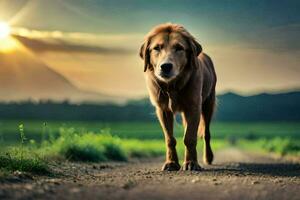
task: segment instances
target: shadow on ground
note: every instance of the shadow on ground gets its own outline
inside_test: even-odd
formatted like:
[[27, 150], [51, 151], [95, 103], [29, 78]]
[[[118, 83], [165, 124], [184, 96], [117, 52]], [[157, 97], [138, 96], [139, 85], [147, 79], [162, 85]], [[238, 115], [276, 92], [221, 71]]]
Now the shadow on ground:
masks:
[[286, 177], [292, 177], [296, 176], [299, 177], [300, 175], [300, 164], [292, 163], [239, 163], [230, 163], [230, 164], [223, 166], [225, 165], [215, 165], [210, 168], [206, 169], [205, 170], [205, 171], [210, 172], [214, 172], [224, 174], [232, 174], [230, 173], [237, 175], [237, 174], [242, 175], [256, 175], [260, 176], [262, 175]]

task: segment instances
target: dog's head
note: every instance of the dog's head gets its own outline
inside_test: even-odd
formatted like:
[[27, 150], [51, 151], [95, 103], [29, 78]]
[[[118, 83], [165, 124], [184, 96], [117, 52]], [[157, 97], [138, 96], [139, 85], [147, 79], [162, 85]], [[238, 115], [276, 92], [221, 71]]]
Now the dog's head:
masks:
[[144, 71], [150, 70], [153, 71], [155, 76], [161, 81], [168, 82], [174, 79], [182, 72], [184, 68], [189, 67], [197, 67], [197, 56], [201, 53], [202, 49], [201, 45], [197, 42], [193, 36], [183, 27], [179, 25], [173, 24], [163, 24], [156, 27], [151, 31], [147, 35], [143, 44], [140, 49], [140, 56], [144, 61]]

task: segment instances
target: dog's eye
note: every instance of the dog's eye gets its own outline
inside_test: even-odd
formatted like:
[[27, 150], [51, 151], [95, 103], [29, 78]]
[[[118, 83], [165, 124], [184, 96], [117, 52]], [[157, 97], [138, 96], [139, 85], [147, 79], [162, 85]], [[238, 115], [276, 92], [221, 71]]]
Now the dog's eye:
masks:
[[185, 49], [180, 45], [176, 45], [175, 47], [175, 51], [183, 51]]
[[160, 49], [160, 46], [155, 46], [153, 49], [156, 51], [160, 51], [161, 47]]

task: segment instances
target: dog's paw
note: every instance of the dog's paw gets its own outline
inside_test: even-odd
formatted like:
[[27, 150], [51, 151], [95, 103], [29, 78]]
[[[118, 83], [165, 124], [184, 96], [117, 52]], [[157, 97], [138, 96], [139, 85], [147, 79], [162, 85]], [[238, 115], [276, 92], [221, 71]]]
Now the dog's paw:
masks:
[[201, 171], [202, 169], [200, 165], [199, 165], [197, 161], [187, 161], [183, 163], [182, 170], [187, 171]]
[[213, 152], [212, 153], [211, 149], [210, 149], [206, 151], [205, 152], [203, 156], [203, 162], [208, 165], [211, 165], [214, 157]]
[[181, 169], [179, 168], [181, 168], [179, 164], [175, 162], [167, 162], [163, 165], [162, 170], [165, 171], [177, 171]]

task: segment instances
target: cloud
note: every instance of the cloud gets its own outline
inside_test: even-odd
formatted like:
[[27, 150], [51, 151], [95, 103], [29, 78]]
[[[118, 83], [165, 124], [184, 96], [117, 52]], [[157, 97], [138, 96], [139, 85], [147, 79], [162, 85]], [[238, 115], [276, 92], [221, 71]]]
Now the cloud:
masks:
[[49, 31], [45, 30], [38, 30], [30, 29], [19, 27], [13, 27], [12, 32], [13, 37], [27, 47], [33, 51], [37, 53], [42, 53], [51, 51], [62, 52], [85, 53], [122, 54], [135, 53], [143, 38], [143, 34], [97, 34], [93, 33], [71, 32], [65, 32], [58, 30]]
[[300, 24], [288, 24], [290, 25], [278, 26], [264, 29], [264, 30], [257, 31], [251, 32], [245, 35], [244, 42], [246, 42], [248, 46], [252, 48], [263, 49], [267, 49], [276, 52], [299, 52], [300, 50], [300, 42], [299, 38], [300, 32]]
[[31, 50], [36, 53], [56, 52], [71, 53], [83, 53], [104, 54], [128, 54], [132, 52], [132, 51], [128, 49], [118, 48], [109, 48], [100, 46], [85, 44], [79, 44], [66, 41], [59, 39], [53, 39], [31, 38], [17, 35], [13, 35], [13, 37], [25, 46]]

